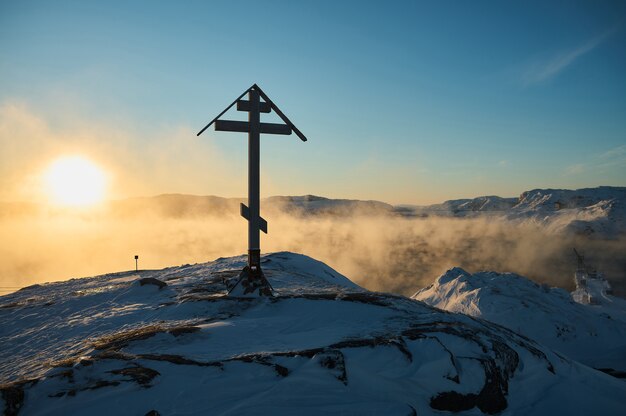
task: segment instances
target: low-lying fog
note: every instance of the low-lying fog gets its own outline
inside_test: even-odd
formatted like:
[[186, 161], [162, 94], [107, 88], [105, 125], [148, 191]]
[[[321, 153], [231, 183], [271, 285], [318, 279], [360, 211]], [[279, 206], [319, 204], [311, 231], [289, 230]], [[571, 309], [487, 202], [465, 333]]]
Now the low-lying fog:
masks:
[[[295, 215], [274, 207], [263, 212], [269, 223], [269, 235], [262, 235], [262, 250], [266, 252], [286, 250], [305, 254], [324, 262], [368, 289], [410, 295], [452, 266], [461, 266], [469, 271], [488, 270], [517, 273], [539, 281], [571, 290], [576, 264], [572, 247], [584, 252], [589, 263], [605, 273], [619, 295], [626, 294], [626, 240], [605, 241], [545, 234], [540, 226], [514, 224], [493, 218], [473, 219], [439, 218], [435, 217], [411, 219], [387, 215], [356, 214], [352, 216], [320, 215]], [[133, 269], [135, 254], [139, 255], [139, 267], [148, 269], [213, 260], [218, 257], [245, 254], [247, 247], [247, 223], [238, 213], [236, 201], [208, 215], [201, 212], [184, 212], [150, 208], [145, 204], [127, 204], [95, 212], [43, 212], [17, 207], [0, 215], [0, 284], [2, 288], [27, 286], [31, 284]]]

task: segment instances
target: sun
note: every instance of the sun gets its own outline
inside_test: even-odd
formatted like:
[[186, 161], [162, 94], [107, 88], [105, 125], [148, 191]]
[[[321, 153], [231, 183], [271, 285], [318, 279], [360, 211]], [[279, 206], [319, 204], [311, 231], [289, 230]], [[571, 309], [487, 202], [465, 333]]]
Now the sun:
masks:
[[87, 159], [79, 156], [66, 156], [58, 159], [49, 166], [44, 175], [44, 178], [47, 189], [53, 201], [58, 204], [70, 206], [85, 206], [94, 204], [102, 201], [104, 197], [105, 193], [107, 179], [104, 171], [94, 163]]

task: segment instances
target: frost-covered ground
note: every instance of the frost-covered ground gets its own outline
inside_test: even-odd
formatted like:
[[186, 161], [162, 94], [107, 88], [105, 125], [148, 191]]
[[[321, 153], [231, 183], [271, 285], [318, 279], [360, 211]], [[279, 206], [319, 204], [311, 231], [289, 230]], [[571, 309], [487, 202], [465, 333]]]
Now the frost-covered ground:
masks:
[[619, 415], [626, 406], [626, 383], [571, 360], [501, 326], [465, 315], [449, 313], [404, 297], [365, 291], [322, 263], [293, 253], [277, 253], [263, 256], [264, 272], [277, 293], [273, 298], [238, 298], [226, 296], [226, 287], [234, 281], [244, 264], [244, 257], [220, 259], [213, 262], [135, 273], [120, 273], [31, 287], [0, 298], [0, 375], [5, 383], [0, 387], [5, 414], [36, 415], [155, 415], [339, 414], [346, 415], [381, 414], [389, 415], [444, 414], [453, 411], [469, 414], [519, 414], [530, 415], [585, 414]]
[[471, 274], [459, 268], [453, 268], [438, 278], [430, 285], [416, 293], [413, 298], [447, 311], [463, 313], [488, 320], [504, 326], [533, 339], [585, 364], [626, 377], [626, 300], [600, 292], [593, 297], [602, 300], [595, 304], [583, 304], [575, 302], [571, 294], [562, 289], [538, 284], [518, 275], [510, 273], [480, 272]]

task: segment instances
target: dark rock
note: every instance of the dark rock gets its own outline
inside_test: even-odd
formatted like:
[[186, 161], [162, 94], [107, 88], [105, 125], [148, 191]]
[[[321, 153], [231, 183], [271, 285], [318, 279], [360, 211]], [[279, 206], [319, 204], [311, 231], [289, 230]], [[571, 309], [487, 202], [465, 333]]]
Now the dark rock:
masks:
[[161, 289], [167, 286], [167, 283], [164, 282], [155, 278], [154, 278], [148, 277], [150, 278], [141, 278], [139, 281], [140, 285], [143, 286], [147, 284], [158, 286], [160, 290]]
[[109, 371], [111, 372], [109, 373], [122, 375], [130, 377], [134, 381], [142, 386], [147, 387], [154, 378], [161, 374], [157, 371], [146, 367], [138, 366], [116, 370]]
[[220, 362], [202, 362], [190, 359], [179, 355], [165, 354], [140, 354], [135, 357], [137, 358], [158, 361], [165, 361], [173, 364], [182, 365], [192, 365], [206, 367], [212, 366], [215, 367], [221, 367], [224, 365]]
[[200, 331], [200, 327], [194, 326], [179, 326], [181, 327], [176, 327], [169, 330], [167, 332], [172, 335], [176, 337], [177, 337], [184, 334], [192, 333]]
[[40, 284], [34, 284], [22, 288], [17, 291], [26, 291], [38, 288], [42, 287], [41, 286]]
[[5, 403], [4, 414], [6, 416], [16, 416], [23, 404], [24, 400], [24, 393], [23, 386], [19, 385], [10, 385], [8, 386], [0, 386], [0, 389], [4, 403]]
[[147, 339], [159, 333], [168, 333], [176, 337], [183, 334], [195, 332], [200, 330], [200, 328], [192, 325], [183, 325], [176, 327], [172, 327], [168, 328], [159, 324], [153, 324], [142, 327], [119, 332], [101, 337], [93, 342], [93, 348], [100, 350], [119, 350], [124, 347], [126, 347], [130, 342], [134, 341]]
[[348, 378], [346, 369], [345, 364], [345, 359], [343, 353], [339, 350], [330, 350], [319, 354], [320, 360], [320, 365], [325, 368], [329, 369], [334, 376], [345, 385], [349, 384], [348, 383]]
[[463, 394], [453, 391], [440, 393], [431, 399], [430, 403], [430, 407], [434, 409], [454, 412], [458, 412], [473, 409], [476, 405], [476, 401], [477, 395], [472, 393], [468, 394]]
[[617, 370], [612, 368], [595, 368], [598, 370], [605, 373], [617, 378], [624, 379], [626, 379], [626, 371]]
[[274, 364], [274, 368], [277, 374], [283, 377], [287, 377], [289, 374], [289, 369], [285, 367], [278, 364]]

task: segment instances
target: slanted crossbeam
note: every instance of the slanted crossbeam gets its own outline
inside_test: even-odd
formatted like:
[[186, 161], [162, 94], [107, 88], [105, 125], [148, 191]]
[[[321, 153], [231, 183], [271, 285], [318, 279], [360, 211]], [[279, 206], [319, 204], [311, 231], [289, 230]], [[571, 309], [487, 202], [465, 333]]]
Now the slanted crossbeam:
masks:
[[[267, 233], [267, 221], [260, 216], [260, 133], [267, 134], [290, 135], [294, 132], [303, 142], [308, 140], [258, 86], [255, 84], [241, 95], [197, 134], [198, 136], [214, 123], [216, 131], [241, 132], [248, 132], [248, 206], [241, 204], [241, 214], [248, 222], [248, 264], [241, 273], [238, 282], [229, 292], [231, 294], [247, 296], [255, 296], [272, 295], [271, 286], [262, 272], [260, 262], [260, 231]], [[220, 117], [236, 104], [238, 111], [248, 112], [248, 122], [242, 121], [221, 120]], [[260, 113], [270, 113], [271, 111], [275, 112], [285, 124], [267, 123], [260, 123]], [[247, 100], [242, 100], [245, 94], [249, 94]]]

